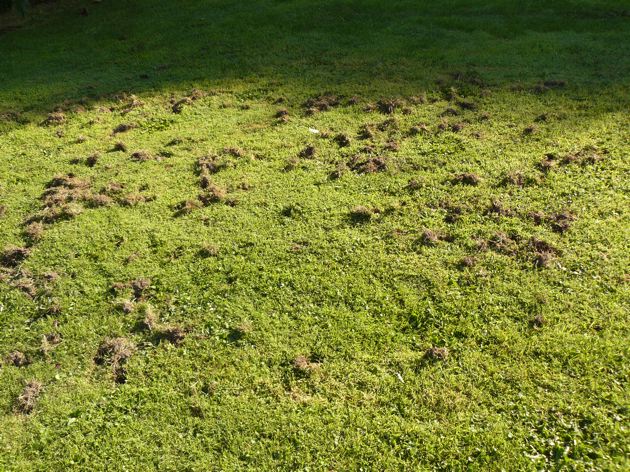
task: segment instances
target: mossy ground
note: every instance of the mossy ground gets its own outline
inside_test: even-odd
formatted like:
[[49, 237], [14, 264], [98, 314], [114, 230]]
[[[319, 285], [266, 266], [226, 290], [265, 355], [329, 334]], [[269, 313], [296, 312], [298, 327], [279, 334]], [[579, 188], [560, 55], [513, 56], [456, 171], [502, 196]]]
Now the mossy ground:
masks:
[[[628, 225], [629, 85], [628, 10], [611, 1], [507, 2], [358, 2], [113, 1], [87, 5], [88, 17], [77, 14], [84, 1], [35, 9], [28, 23], [0, 34], [0, 249], [28, 248], [27, 255], [5, 252], [0, 286], [0, 469], [13, 470], [458, 470], [625, 469], [628, 465]], [[31, 412], [24, 412], [18, 399], [32, 379], [42, 384]], [[329, 110], [308, 112], [307, 100], [327, 93], [339, 99]], [[133, 125], [128, 131], [113, 133], [120, 124]], [[26, 235], [29, 220], [41, 223]]]

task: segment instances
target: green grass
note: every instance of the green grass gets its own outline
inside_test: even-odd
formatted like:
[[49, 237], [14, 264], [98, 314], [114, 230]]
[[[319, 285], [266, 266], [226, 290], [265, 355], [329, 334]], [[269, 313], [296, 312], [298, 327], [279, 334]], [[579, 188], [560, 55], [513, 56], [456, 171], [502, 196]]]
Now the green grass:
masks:
[[[628, 210], [630, 60], [628, 6], [618, 1], [490, 2], [360, 1], [148, 1], [88, 3], [89, 16], [79, 16], [80, 1], [37, 8], [23, 25], [0, 32], [0, 247], [31, 247], [24, 262], [0, 271], [0, 470], [623, 470], [628, 468]], [[43, 195], [54, 176], [72, 173], [87, 183], [83, 195], [95, 195], [114, 181], [124, 186], [107, 206], [76, 202], [77, 216], [45, 222], [43, 235], [36, 243], [25, 236], [26, 221], [43, 213]], [[227, 194], [218, 201], [178, 216], [178, 205], [201, 194], [197, 159], [210, 154], [225, 166], [210, 181]], [[115, 383], [114, 367], [93, 360], [105, 337], [126, 337], [136, 348], [125, 366], [126, 383]], [[343, 97], [341, 106], [307, 116], [303, 102], [326, 91]], [[367, 159], [366, 144], [388, 163], [384, 171], [367, 174], [352, 169], [352, 155]], [[42, 391], [29, 415], [19, 411], [18, 398], [29, 380], [42, 382]], [[150, 278], [142, 302], [127, 288], [112, 292], [113, 284]], [[392, 116], [365, 109], [385, 97], [402, 101]], [[553, 253], [546, 267], [537, 267], [533, 240], [550, 244]], [[171, 106], [194, 87], [205, 93], [176, 115]], [[169, 325], [187, 330], [184, 341], [175, 345], [159, 334]], [[144, 302], [156, 312], [158, 325], [152, 332], [141, 328]], [[549, 218], [564, 211], [574, 215], [568, 230], [559, 233]], [[66, 122], [46, 126], [41, 123], [56, 106], [63, 110]], [[17, 368], [5, 358], [15, 350], [25, 353], [31, 364]], [[481, 178], [477, 186], [460, 185], [452, 180], [464, 172]], [[130, 155], [140, 149], [162, 158], [136, 163]], [[374, 138], [362, 141], [357, 135], [364, 124], [375, 125]], [[447, 359], [429, 359], [428, 349], [447, 347]], [[56, 332], [62, 341], [42, 347], [42, 336]], [[557, 156], [550, 171], [540, 169], [546, 154]], [[298, 157], [307, 144], [317, 149], [314, 158]], [[523, 175], [522, 187], [505, 181], [517, 171]], [[348, 134], [351, 146], [340, 148], [333, 138]], [[123, 122], [136, 127], [114, 136], [112, 130]], [[370, 210], [367, 219], [352, 217], [358, 206]], [[290, 113], [286, 123], [273, 117], [283, 107]], [[560, 88], [540, 87], [548, 80], [566, 81]], [[397, 124], [382, 131], [377, 126], [393, 116]], [[92, 168], [84, 160], [95, 152], [101, 156]], [[409, 129], [422, 123], [428, 129], [412, 136]], [[427, 245], [426, 229], [442, 238]], [[125, 300], [135, 302], [130, 314], [120, 308]], [[230, 156], [224, 148], [241, 148], [242, 156]], [[124, 141], [128, 151], [112, 151], [117, 141]], [[132, 93], [142, 104], [128, 111]], [[301, 355], [309, 361], [304, 369], [294, 365]], [[463, 100], [477, 105], [473, 111], [458, 106]], [[488, 211], [494, 200], [505, 212]], [[145, 199], [128, 206], [129, 195]], [[458, 133], [447, 127], [463, 122]]]

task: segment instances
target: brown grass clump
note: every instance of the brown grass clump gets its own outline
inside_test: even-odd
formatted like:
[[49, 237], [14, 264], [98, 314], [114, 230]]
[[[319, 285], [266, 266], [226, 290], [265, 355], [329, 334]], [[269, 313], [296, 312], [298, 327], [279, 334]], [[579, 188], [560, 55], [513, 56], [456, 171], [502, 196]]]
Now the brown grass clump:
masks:
[[24, 230], [24, 234], [31, 244], [39, 241], [42, 239], [44, 232], [44, 225], [40, 222], [34, 221], [27, 225]]
[[320, 362], [314, 362], [306, 356], [300, 355], [293, 359], [292, 364], [293, 369], [295, 373], [301, 376], [309, 376], [320, 368]]
[[138, 311], [141, 318], [142, 319], [138, 322], [138, 326], [141, 330], [150, 332], [155, 330], [159, 326], [159, 321], [158, 316], [151, 305], [145, 303], [138, 307]]
[[493, 200], [490, 205], [486, 211], [486, 215], [495, 215], [507, 217], [513, 215], [513, 211], [511, 209], [504, 207], [502, 203], [497, 200]]
[[538, 314], [530, 321], [530, 325], [535, 329], [541, 329], [546, 323], [546, 321], [543, 315], [539, 314]]
[[533, 254], [533, 262], [535, 267], [541, 268], [545, 268], [550, 266], [558, 252], [552, 245], [543, 240], [534, 237], [529, 240], [529, 245]]
[[388, 141], [383, 147], [383, 149], [389, 151], [394, 152], [398, 152], [400, 148], [400, 146], [398, 142], [394, 141]]
[[434, 246], [438, 244], [441, 238], [440, 238], [439, 234], [429, 229], [425, 229], [421, 235], [420, 240], [423, 245], [430, 246]]
[[459, 265], [462, 268], [470, 268], [476, 265], [476, 259], [470, 256], [465, 256], [460, 260]]
[[213, 244], [205, 244], [200, 248], [199, 253], [200, 256], [206, 258], [212, 257], [216, 257], [219, 255], [220, 251], [219, 247]]
[[238, 147], [225, 147], [222, 152], [227, 155], [229, 155], [233, 157], [240, 158], [245, 156], [245, 151], [242, 149]]
[[526, 136], [535, 134], [538, 130], [538, 128], [534, 125], [533, 124], [524, 128], [523, 132], [523, 136], [524, 134]]
[[30, 249], [11, 245], [4, 248], [4, 250], [0, 256], [0, 265], [7, 267], [16, 267], [26, 259], [30, 254]]
[[472, 186], [477, 186], [481, 182], [481, 178], [477, 174], [471, 173], [464, 173], [456, 175], [452, 180], [452, 183], [457, 184]]
[[350, 217], [353, 222], [358, 223], [362, 223], [370, 221], [374, 213], [373, 209], [363, 206], [355, 206], [350, 212]]
[[450, 130], [453, 132], [459, 132], [464, 129], [465, 125], [464, 123], [460, 122], [459, 123], [455, 123], [451, 125], [450, 126]]
[[548, 220], [549, 220], [551, 228], [554, 232], [561, 233], [561, 234], [567, 231], [576, 219], [575, 215], [567, 211], [565, 211], [560, 213], [556, 213], [549, 216]]
[[478, 108], [476, 103], [469, 101], [464, 100], [460, 100], [455, 103], [462, 109], [465, 110], [475, 111]]
[[378, 130], [383, 132], [385, 131], [392, 130], [396, 130], [400, 127], [398, 121], [395, 117], [391, 117], [386, 119], [377, 126]]
[[435, 347], [435, 346], [428, 349], [425, 353], [425, 358], [432, 361], [444, 361], [448, 359], [449, 355], [449, 350], [445, 347]]
[[187, 334], [185, 330], [178, 326], [166, 326], [161, 329], [158, 333], [159, 338], [167, 341], [176, 346], [178, 346], [182, 344]]
[[95, 363], [99, 365], [103, 365], [107, 364], [111, 365], [116, 383], [126, 383], [126, 371], [124, 366], [131, 357], [137, 348], [134, 343], [128, 339], [123, 337], [116, 338], [105, 338], [100, 345], [94, 358]]
[[94, 167], [97, 163], [100, 158], [100, 154], [96, 153], [91, 155], [86, 158], [86, 165], [89, 167]]
[[382, 99], [377, 102], [377, 107], [379, 111], [384, 114], [393, 114], [397, 108], [398, 108], [403, 104], [401, 100], [395, 99]]
[[227, 167], [227, 163], [220, 160], [219, 156], [209, 154], [198, 159], [197, 164], [198, 171], [201, 176], [205, 173], [214, 174]]
[[299, 154], [300, 157], [305, 158], [312, 158], [315, 156], [316, 152], [316, 148], [312, 145], [307, 145]]
[[551, 153], [548, 153], [539, 164], [539, 168], [544, 172], [546, 173], [553, 169], [558, 163], [557, 159], [555, 155]]
[[64, 113], [60, 111], [56, 111], [49, 114], [42, 124], [46, 126], [60, 125], [66, 122], [66, 117]]
[[30, 380], [25, 386], [22, 392], [16, 401], [15, 408], [18, 413], [29, 414], [33, 411], [41, 394], [43, 387], [42, 383], [36, 380]]
[[173, 113], [174, 113], [178, 114], [182, 112], [184, 107], [187, 105], [191, 105], [194, 101], [192, 99], [188, 97], [184, 97], [173, 104], [172, 109]]
[[121, 133], [126, 132], [136, 127], [135, 126], [134, 124], [127, 123], [123, 123], [118, 125], [113, 129], [113, 134], [117, 134]]
[[420, 125], [412, 126], [409, 131], [409, 135], [414, 136], [428, 132], [428, 127], [424, 124], [418, 124]]
[[347, 167], [353, 171], [359, 174], [369, 174], [373, 173], [380, 172], [387, 170], [387, 162], [385, 158], [377, 156], [373, 157], [368, 157], [364, 158], [359, 155], [355, 155], [347, 162]]
[[341, 134], [336, 135], [333, 140], [336, 142], [339, 147], [345, 147], [350, 146], [351, 142], [350, 137], [345, 134], [341, 133]]
[[133, 161], [140, 162], [144, 162], [153, 159], [153, 157], [151, 153], [147, 150], [139, 150], [131, 154], [131, 158]]
[[374, 132], [373, 125], [367, 124], [365, 124], [360, 127], [357, 137], [362, 140], [372, 139], [373, 138], [375, 134]]
[[6, 214], [6, 206], [2, 205], [0, 205], [0, 218], [4, 217]]
[[285, 108], [281, 108], [276, 112], [274, 116], [279, 119], [286, 117], [288, 117], [289, 113], [289, 111]]
[[201, 207], [201, 203], [196, 200], [184, 200], [175, 206], [175, 216], [181, 216], [186, 215], [191, 213], [195, 210]]
[[211, 204], [221, 202], [226, 200], [227, 194], [226, 190], [214, 184], [210, 183], [203, 194], [199, 195], [199, 199], [205, 207]]
[[135, 299], [142, 300], [145, 293], [150, 287], [151, 283], [150, 279], [146, 278], [138, 278], [130, 283], [130, 286], [133, 291]]
[[130, 193], [119, 199], [119, 203], [124, 206], [131, 207], [135, 206], [148, 200], [147, 197], [139, 193]]
[[117, 152], [126, 152], [128, 151], [128, 147], [127, 146], [124, 142], [119, 141], [115, 143], [113, 147], [113, 150]]
[[5, 359], [6, 364], [12, 365], [16, 367], [25, 367], [31, 363], [30, 359], [22, 352], [17, 350], [8, 354]]
[[338, 96], [331, 94], [324, 94], [319, 96], [310, 98], [303, 104], [304, 107], [307, 111], [307, 113], [311, 114], [315, 112], [323, 112], [340, 105], [340, 99]]

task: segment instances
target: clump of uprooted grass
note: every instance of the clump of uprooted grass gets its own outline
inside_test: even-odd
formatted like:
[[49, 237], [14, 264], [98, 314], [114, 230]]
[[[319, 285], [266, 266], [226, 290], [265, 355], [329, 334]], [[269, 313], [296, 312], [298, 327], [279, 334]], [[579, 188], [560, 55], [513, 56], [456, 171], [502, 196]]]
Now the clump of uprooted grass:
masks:
[[32, 413], [42, 392], [43, 387], [42, 383], [36, 380], [30, 380], [25, 386], [22, 392], [16, 400], [15, 409], [18, 413], [27, 414]]
[[97, 365], [110, 365], [113, 373], [114, 379], [116, 383], [126, 383], [127, 375], [125, 365], [134, 353], [136, 349], [135, 344], [129, 339], [122, 337], [105, 338], [99, 346], [94, 360]]

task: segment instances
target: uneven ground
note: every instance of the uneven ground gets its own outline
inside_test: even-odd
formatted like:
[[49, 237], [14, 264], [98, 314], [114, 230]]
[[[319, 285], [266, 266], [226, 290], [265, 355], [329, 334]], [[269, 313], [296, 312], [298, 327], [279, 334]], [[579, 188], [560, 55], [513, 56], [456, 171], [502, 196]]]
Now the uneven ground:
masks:
[[0, 470], [620, 470], [628, 468], [628, 344], [630, 5], [620, 1], [437, 2], [421, 1], [116, 1], [43, 4], [23, 24], [5, 16], [0, 41]]

